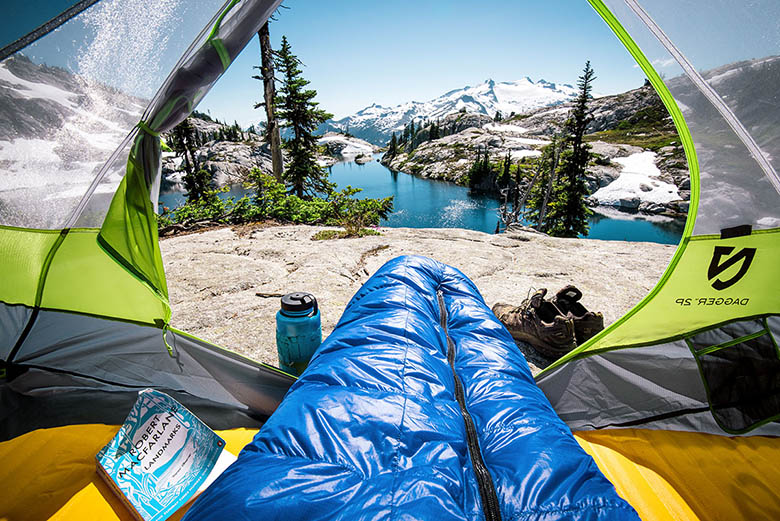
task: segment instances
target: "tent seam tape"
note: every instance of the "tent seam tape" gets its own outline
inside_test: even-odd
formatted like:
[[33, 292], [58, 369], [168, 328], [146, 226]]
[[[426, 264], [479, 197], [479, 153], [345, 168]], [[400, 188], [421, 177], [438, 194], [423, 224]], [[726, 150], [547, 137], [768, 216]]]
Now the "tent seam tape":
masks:
[[6, 46], [0, 49], [0, 60], [3, 60], [9, 56], [23, 49], [56, 29], [100, 1], [101, 0], [82, 0], [48, 21]]
[[122, 141], [103, 165], [74, 210], [73, 211], [63, 227], [64, 228], [70, 228], [74, 226], [80, 217], [98, 186], [108, 172], [111, 166], [118, 158], [120, 153], [134, 137], [136, 135], [138, 127], [136, 126], [131, 129]]
[[716, 91], [706, 81], [690, 62], [652, 18], [635, 0], [624, 0], [625, 4], [629, 7], [679, 64], [685, 73], [698, 89], [726, 120], [739, 139], [743, 143], [775, 189], [780, 195], [780, 177], [745, 127]]
[[675, 253], [668, 266], [651, 292], [623, 316], [604, 330], [582, 345], [541, 371], [535, 379], [539, 380], [568, 361], [582, 357], [593, 346], [632, 317], [657, 295], [667, 282], [682, 257], [691, 237], [697, 214], [700, 188], [698, 160], [690, 131], [680, 109], [671, 93], [657, 72], [638, 46], [612, 13], [601, 0], [588, 0], [591, 5], [603, 19], [634, 58], [645, 73], [673, 119], [683, 146], [688, 163], [691, 188], [688, 216], [681, 240]]
[[144, 285], [163, 305], [166, 311], [165, 323], [169, 323], [172, 312], [169, 301], [154, 286], [143, 274], [139, 272], [122, 256], [98, 234], [96, 238], [96, 242], [101, 249], [129, 274]]
[[768, 334], [769, 330], [763, 329], [762, 330], [746, 335], [718, 344], [707, 347], [696, 351], [697, 354], [701, 356], [707, 355], [725, 349], [732, 347], [739, 344]]
[[54, 257], [62, 244], [69, 231], [67, 228], [60, 231], [58, 236], [48, 253], [40, 270], [34, 305], [31, 314], [26, 325], [9, 354], [6, 363], [11, 364], [23, 345], [37, 319], [39, 312], [46, 280], [48, 276], [49, 270]]

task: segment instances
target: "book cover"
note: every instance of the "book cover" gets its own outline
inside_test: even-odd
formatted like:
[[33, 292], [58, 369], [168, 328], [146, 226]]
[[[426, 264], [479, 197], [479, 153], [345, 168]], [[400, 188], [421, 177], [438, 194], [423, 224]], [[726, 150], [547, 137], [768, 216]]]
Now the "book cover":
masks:
[[139, 397], [116, 436], [96, 455], [98, 471], [138, 519], [145, 521], [161, 521], [166, 519], [201, 491], [235, 460], [235, 456], [224, 450], [225, 442], [187, 409], [167, 394], [147, 388], [139, 393]]

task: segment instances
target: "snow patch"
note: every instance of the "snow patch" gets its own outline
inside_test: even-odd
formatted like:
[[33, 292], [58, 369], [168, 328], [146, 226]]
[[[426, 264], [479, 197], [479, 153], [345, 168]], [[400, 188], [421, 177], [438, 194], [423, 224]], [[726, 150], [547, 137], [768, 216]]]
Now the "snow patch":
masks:
[[523, 145], [540, 146], [549, 145], [550, 141], [542, 139], [529, 138], [517, 137], [510, 137], [505, 139], [505, 144], [510, 145]]
[[538, 150], [510, 150], [510, 157], [514, 160], [518, 160], [527, 157], [540, 157], [542, 154], [542, 152]]
[[27, 163], [30, 162], [59, 162], [60, 158], [55, 152], [55, 148], [59, 146], [58, 142], [39, 139], [16, 139], [12, 141], [0, 141], [0, 161], [19, 162]]
[[484, 125], [483, 128], [489, 131], [506, 133], [507, 132], [523, 134], [528, 132], [528, 129], [517, 125], [508, 124], [504, 124], [490, 123], [491, 124]]
[[663, 204], [682, 199], [676, 186], [657, 179], [661, 174], [654, 162], [657, 153], [651, 152], [643, 152], [615, 159], [613, 161], [622, 165], [622, 169], [618, 178], [608, 185], [599, 189], [590, 197], [602, 205], [615, 206], [635, 206], [629, 202], [636, 201]]
[[73, 110], [77, 108], [76, 103], [72, 100], [78, 96], [72, 93], [47, 84], [28, 81], [18, 77], [11, 72], [5, 65], [0, 65], [0, 80], [9, 83], [15, 87], [14, 93], [25, 99], [47, 99]]

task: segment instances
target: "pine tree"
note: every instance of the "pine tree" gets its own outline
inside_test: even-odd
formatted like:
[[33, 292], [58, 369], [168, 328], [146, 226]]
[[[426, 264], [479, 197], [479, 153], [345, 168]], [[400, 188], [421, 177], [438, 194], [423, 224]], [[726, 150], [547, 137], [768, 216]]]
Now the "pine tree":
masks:
[[542, 154], [535, 164], [536, 180], [531, 188], [525, 204], [526, 210], [525, 218], [530, 222], [540, 231], [548, 231], [550, 222], [548, 212], [550, 200], [556, 180], [554, 175], [557, 165], [560, 152], [560, 143], [557, 136], [553, 136], [552, 142], [542, 150]]
[[292, 137], [283, 144], [289, 153], [289, 163], [284, 178], [292, 193], [299, 197], [330, 192], [331, 186], [327, 179], [327, 172], [317, 164], [317, 140], [313, 133], [318, 126], [334, 116], [325, 111], [317, 108], [318, 104], [314, 99], [318, 93], [314, 90], [304, 88], [311, 83], [302, 77], [301, 62], [292, 52], [287, 39], [283, 35], [281, 47], [275, 59], [275, 64], [281, 75], [281, 84], [275, 102], [278, 117], [285, 122], [283, 126], [292, 130]]
[[173, 129], [171, 139], [171, 145], [174, 151], [183, 158], [182, 165], [186, 173], [182, 179], [184, 184], [188, 202], [194, 202], [200, 200], [207, 200], [214, 197], [213, 188], [213, 174], [201, 168], [197, 153], [198, 140], [196, 130], [191, 123], [189, 117]]
[[392, 158], [396, 156], [398, 151], [398, 144], [396, 136], [395, 132], [394, 134], [393, 132], [390, 142], [388, 146], [388, 156]]
[[561, 217], [551, 229], [551, 233], [557, 236], [570, 237], [575, 237], [588, 234], [588, 217], [593, 213], [587, 206], [585, 200], [588, 194], [585, 178], [586, 170], [591, 157], [590, 146], [583, 140], [588, 124], [594, 119], [588, 108], [588, 103], [592, 96], [592, 82], [596, 78], [588, 60], [578, 81], [579, 93], [572, 111], [564, 126], [566, 141], [565, 145], [567, 149], [566, 153], [562, 154], [560, 172], [561, 179], [560, 194], [558, 198], [558, 203], [561, 208]]
[[484, 157], [481, 152], [478, 148], [477, 156], [468, 173], [469, 179], [469, 188], [479, 188], [491, 174], [492, 170], [490, 163], [488, 147], [485, 147], [484, 152]]
[[439, 127], [435, 121], [433, 124], [432, 122], [429, 132], [429, 141], [437, 139], [439, 139], [440, 135], [440, 132]]
[[562, 137], [554, 138], [552, 143], [545, 148], [538, 164], [540, 178], [532, 189], [526, 206], [529, 210], [527, 218], [536, 222], [537, 229], [558, 237], [575, 237], [588, 234], [588, 217], [593, 213], [587, 206], [585, 200], [588, 194], [585, 179], [586, 169], [591, 156], [590, 147], [583, 139], [588, 125], [593, 119], [588, 109], [588, 102], [591, 98], [592, 83], [596, 76], [587, 61], [583, 72], [578, 81], [579, 93], [569, 117], [564, 125]]
[[503, 166], [501, 174], [496, 181], [498, 188], [506, 188], [509, 186], [511, 179], [510, 173], [511, 165], [511, 157], [508, 152], [504, 159]]

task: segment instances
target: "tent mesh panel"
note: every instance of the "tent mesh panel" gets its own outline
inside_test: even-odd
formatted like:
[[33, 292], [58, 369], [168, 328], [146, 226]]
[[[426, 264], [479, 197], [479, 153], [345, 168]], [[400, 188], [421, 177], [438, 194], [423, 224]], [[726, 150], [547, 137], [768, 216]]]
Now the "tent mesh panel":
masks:
[[[689, 342], [698, 361], [707, 390], [712, 412], [719, 425], [728, 432], [744, 432], [762, 423], [780, 417], [780, 352], [771, 333], [762, 320], [730, 324], [721, 328], [691, 337]], [[714, 346], [710, 343], [715, 336], [719, 340], [730, 339]], [[746, 330], [754, 330], [759, 326], [758, 331], [743, 336]]]

